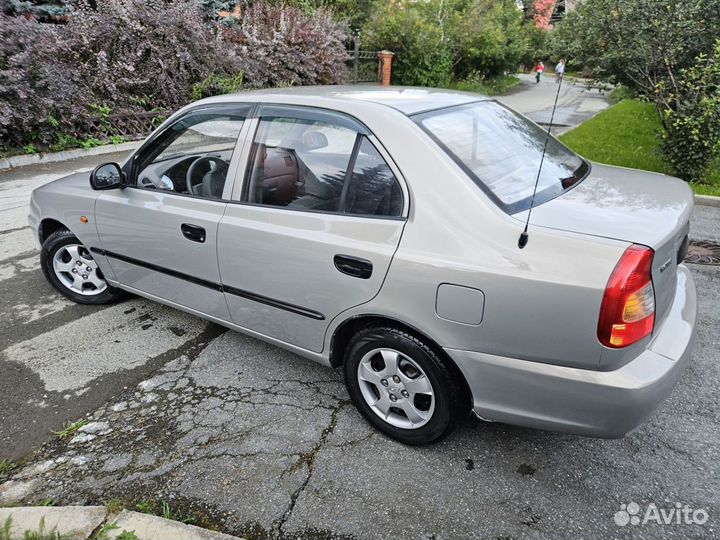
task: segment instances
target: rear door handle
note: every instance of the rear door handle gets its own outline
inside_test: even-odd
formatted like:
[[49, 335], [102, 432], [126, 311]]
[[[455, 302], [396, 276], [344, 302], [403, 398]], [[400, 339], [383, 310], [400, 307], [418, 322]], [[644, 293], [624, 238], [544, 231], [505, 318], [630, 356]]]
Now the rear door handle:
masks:
[[372, 276], [373, 267], [372, 262], [365, 259], [344, 255], [334, 255], [334, 264], [337, 270], [345, 274], [362, 279], [368, 279]]
[[206, 238], [206, 232], [204, 228], [199, 226], [188, 224], [182, 224], [181, 229], [183, 236], [189, 240], [200, 243], [204, 243]]

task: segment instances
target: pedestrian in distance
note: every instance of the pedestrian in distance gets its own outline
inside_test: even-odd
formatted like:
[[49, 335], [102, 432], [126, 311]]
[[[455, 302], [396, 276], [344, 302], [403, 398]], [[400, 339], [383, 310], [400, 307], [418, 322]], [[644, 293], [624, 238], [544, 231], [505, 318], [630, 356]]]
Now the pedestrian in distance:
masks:
[[541, 61], [536, 64], [536, 65], [534, 69], [536, 76], [536, 83], [539, 83], [544, 72], [545, 68], [544, 63]]
[[560, 59], [556, 65], [555, 67], [556, 81], [558, 84], [561, 81], [564, 75], [565, 67], [565, 61], [564, 59]]

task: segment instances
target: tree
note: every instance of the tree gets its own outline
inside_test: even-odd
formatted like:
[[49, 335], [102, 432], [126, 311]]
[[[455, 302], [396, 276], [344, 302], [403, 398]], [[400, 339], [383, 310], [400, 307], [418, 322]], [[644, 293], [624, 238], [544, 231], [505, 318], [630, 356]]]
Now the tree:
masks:
[[468, 77], [491, 77], [515, 70], [520, 62], [526, 57], [530, 48], [530, 25], [526, 24], [522, 10], [518, 8], [515, 0], [429, 0], [424, 2], [388, 2], [378, 9], [364, 29], [365, 42], [371, 47], [378, 49], [389, 49], [396, 53], [394, 60], [395, 80], [400, 83], [433, 86], [442, 86], [454, 79], [462, 79]]
[[594, 77], [626, 85], [655, 103], [663, 128], [663, 155], [677, 175], [689, 180], [700, 180], [705, 169], [716, 152], [718, 131], [713, 127], [717, 119], [718, 85], [712, 82], [712, 72], [704, 73], [718, 61], [714, 43], [720, 27], [720, 0], [585, 0], [558, 25], [554, 37], [556, 54], [571, 58], [575, 64], [583, 65]]

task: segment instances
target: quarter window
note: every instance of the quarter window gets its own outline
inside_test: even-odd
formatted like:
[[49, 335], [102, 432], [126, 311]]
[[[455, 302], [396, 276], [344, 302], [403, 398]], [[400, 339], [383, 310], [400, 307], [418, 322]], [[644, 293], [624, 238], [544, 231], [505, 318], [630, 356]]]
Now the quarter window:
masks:
[[274, 116], [261, 118], [255, 137], [250, 159], [248, 180], [243, 200], [256, 204], [302, 210], [384, 216], [400, 216], [402, 212], [402, 192], [391, 170], [366, 136], [347, 126], [310, 118], [304, 114], [302, 118]]
[[243, 113], [191, 113], [174, 124], [145, 150], [140, 155], [136, 166], [137, 174], [136, 187], [154, 190], [161, 190], [213, 199], [221, 199], [233, 151], [245, 118]]
[[353, 214], [374, 215], [380, 216], [397, 217], [402, 214], [403, 204], [402, 192], [398, 182], [387, 164], [374, 146], [367, 138], [363, 136], [355, 162], [346, 197], [346, 211]]

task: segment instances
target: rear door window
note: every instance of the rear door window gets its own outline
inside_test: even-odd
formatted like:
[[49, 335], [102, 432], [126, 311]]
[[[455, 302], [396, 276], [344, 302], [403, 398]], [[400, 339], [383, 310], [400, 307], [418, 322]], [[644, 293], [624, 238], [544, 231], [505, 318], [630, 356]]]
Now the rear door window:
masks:
[[315, 211], [333, 213], [396, 217], [402, 215], [403, 199], [401, 188], [390, 168], [360, 127], [355, 127], [351, 121], [333, 121], [332, 115], [320, 114], [316, 117], [309, 111], [295, 117], [291, 114], [261, 116], [253, 141], [243, 198], [245, 202], [295, 210]]

